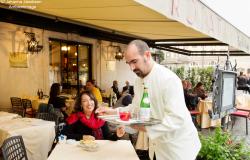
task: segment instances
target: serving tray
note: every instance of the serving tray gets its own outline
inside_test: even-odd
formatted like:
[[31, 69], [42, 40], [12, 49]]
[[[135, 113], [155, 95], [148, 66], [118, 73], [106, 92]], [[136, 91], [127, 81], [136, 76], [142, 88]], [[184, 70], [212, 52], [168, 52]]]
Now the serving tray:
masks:
[[161, 120], [152, 118], [148, 121], [143, 121], [139, 119], [130, 119], [127, 121], [125, 121], [121, 120], [119, 116], [117, 115], [105, 115], [103, 116], [98, 116], [98, 118], [102, 119], [108, 122], [118, 125], [142, 125], [149, 126], [159, 124], [161, 123]]

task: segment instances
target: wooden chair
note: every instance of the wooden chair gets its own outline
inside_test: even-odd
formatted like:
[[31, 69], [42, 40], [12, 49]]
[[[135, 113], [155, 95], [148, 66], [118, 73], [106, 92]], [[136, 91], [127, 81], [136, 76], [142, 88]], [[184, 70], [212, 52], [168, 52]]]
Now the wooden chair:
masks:
[[38, 111], [36, 112], [41, 113], [54, 113], [54, 111], [55, 113], [54, 108], [52, 104], [43, 103], [40, 103], [38, 109]]
[[22, 104], [22, 99], [18, 97], [10, 97], [11, 102], [12, 106], [12, 110], [13, 112], [18, 114], [22, 116], [23, 118], [25, 115], [25, 111]]
[[[230, 114], [231, 117], [240, 117], [245, 118], [246, 122], [246, 135], [248, 135], [248, 119], [250, 119], [250, 110], [243, 110], [237, 109], [236, 111]], [[235, 118], [234, 119], [233, 121], [232, 119], [232, 129], [235, 123]]]
[[9, 138], [4, 141], [2, 147], [1, 146], [2, 150], [3, 159], [6, 160], [28, 160], [27, 155], [25, 148], [24, 142], [23, 141], [22, 136], [14, 136]]
[[22, 99], [22, 103], [24, 110], [24, 117], [27, 115], [31, 116], [29, 117], [34, 117], [35, 113], [35, 112], [32, 107], [32, 103], [31, 100], [27, 99]]

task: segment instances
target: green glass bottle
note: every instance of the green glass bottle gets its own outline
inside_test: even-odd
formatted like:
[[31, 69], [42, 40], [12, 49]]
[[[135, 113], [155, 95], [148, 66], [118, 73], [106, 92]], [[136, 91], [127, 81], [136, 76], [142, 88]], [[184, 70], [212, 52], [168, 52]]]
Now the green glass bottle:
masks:
[[140, 119], [143, 121], [149, 121], [150, 119], [150, 101], [148, 93], [148, 89], [145, 87], [144, 86], [144, 90], [140, 105]]

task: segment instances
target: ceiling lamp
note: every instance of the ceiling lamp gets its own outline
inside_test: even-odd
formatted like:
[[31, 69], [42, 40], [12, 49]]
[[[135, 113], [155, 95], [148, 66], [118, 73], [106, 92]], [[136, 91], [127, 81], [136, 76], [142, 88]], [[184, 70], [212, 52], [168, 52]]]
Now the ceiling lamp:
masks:
[[68, 46], [62, 46], [61, 49], [63, 51], [69, 51], [70, 49], [70, 47]]
[[119, 61], [123, 59], [124, 56], [121, 50], [120, 46], [115, 46], [117, 49], [115, 53], [115, 59]]

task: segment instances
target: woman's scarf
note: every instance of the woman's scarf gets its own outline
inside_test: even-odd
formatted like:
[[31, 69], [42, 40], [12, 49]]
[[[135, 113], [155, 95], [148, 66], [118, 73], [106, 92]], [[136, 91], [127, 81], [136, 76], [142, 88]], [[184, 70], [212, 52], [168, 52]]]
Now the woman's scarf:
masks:
[[82, 123], [88, 127], [92, 129], [93, 136], [97, 139], [103, 139], [103, 136], [101, 128], [104, 124], [106, 122], [102, 120], [95, 117], [94, 113], [93, 112], [88, 120], [86, 116], [84, 113], [80, 112], [77, 113], [71, 114], [66, 120], [66, 122], [70, 125], [78, 121], [78, 120]]

